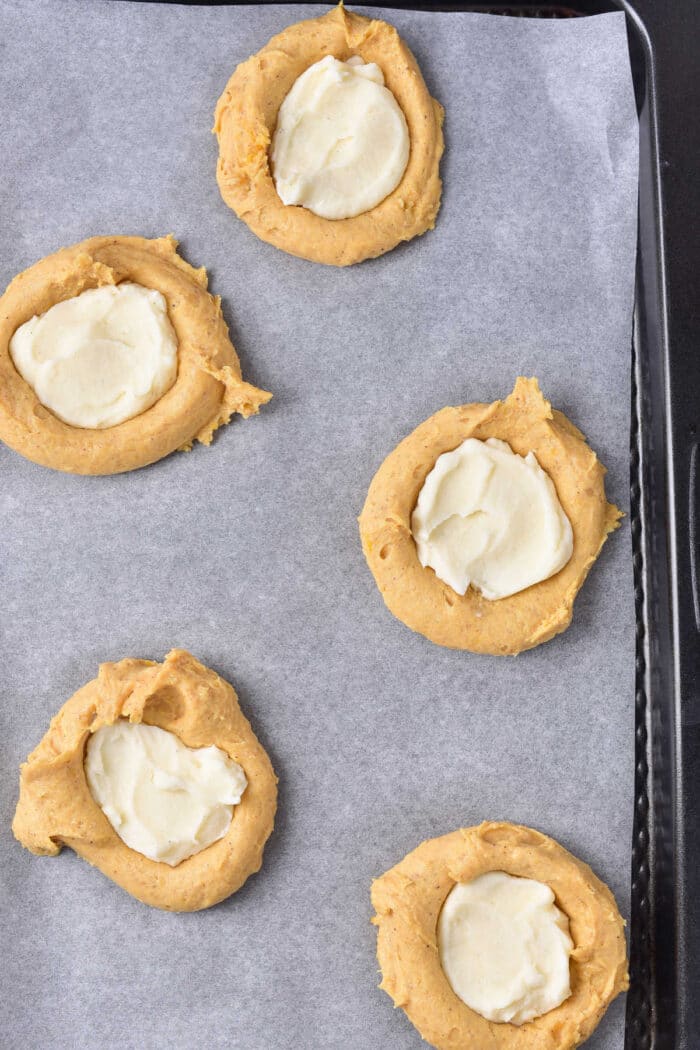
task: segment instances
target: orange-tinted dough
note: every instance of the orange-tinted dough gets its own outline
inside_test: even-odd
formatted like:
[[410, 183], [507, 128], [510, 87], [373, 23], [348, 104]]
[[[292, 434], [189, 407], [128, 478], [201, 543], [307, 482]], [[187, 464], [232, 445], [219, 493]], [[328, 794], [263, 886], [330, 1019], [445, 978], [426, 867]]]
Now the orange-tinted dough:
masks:
[[[135, 469], [154, 462], [176, 450], [190, 448], [195, 440], [210, 445], [214, 431], [236, 413], [250, 417], [272, 395], [245, 382], [221, 312], [220, 300], [208, 293], [206, 270], [193, 268], [177, 254], [177, 242], [171, 237], [149, 240], [138, 237], [95, 237], [47, 256], [13, 279], [0, 300], [0, 440], [33, 461], [63, 471], [80, 474], [111, 474]], [[105, 429], [76, 428], [62, 421], [41, 404], [30, 385], [17, 373], [8, 348], [15, 330], [32, 317], [46, 312], [49, 308], [88, 289], [128, 281], [162, 292], [178, 342], [178, 373], [175, 383], [151, 408], [122, 423]]]
[[[217, 178], [223, 199], [260, 238], [293, 255], [330, 265], [345, 266], [382, 254], [433, 227], [440, 203], [439, 161], [444, 147], [442, 131], [443, 109], [428, 92], [415, 59], [395, 29], [385, 22], [350, 13], [340, 6], [320, 17], [294, 24], [270, 40], [263, 49], [236, 68], [217, 104], [214, 127], [219, 143]], [[327, 220], [302, 207], [284, 205], [277, 193], [270, 169], [269, 150], [280, 107], [296, 80], [307, 68], [329, 54], [343, 62], [355, 55], [379, 66], [406, 119], [410, 136], [410, 158], [398, 187], [374, 208], [351, 219]]]
[[[506, 401], [444, 408], [419, 426], [388, 455], [373, 479], [359, 521], [364, 554], [387, 606], [402, 622], [439, 645], [489, 654], [514, 654], [541, 644], [569, 626], [575, 598], [608, 535], [617, 525], [622, 513], [605, 499], [604, 469], [578, 429], [543, 398], [536, 380], [520, 378]], [[411, 516], [425, 479], [442, 453], [453, 450], [469, 437], [480, 439], [497, 438], [507, 442], [515, 453], [524, 456], [531, 450], [556, 487], [558, 498], [573, 527], [574, 546], [571, 560], [557, 574], [512, 596], [492, 601], [470, 587], [462, 597], [420, 563], [411, 530]]]
[[[66, 844], [136, 898], [151, 906], [172, 911], [193, 911], [209, 907], [234, 893], [261, 865], [264, 846], [272, 830], [277, 798], [276, 779], [269, 758], [240, 709], [234, 688], [184, 650], [172, 650], [162, 664], [133, 658], [100, 665], [98, 677], [75, 692], [53, 719], [46, 735], [21, 768], [20, 795], [13, 823], [13, 833], [26, 848], [39, 855], [57, 855]], [[243, 768], [248, 784], [224, 837], [174, 867], [149, 859], [125, 845], [93, 798], [84, 771], [85, 747], [90, 734], [120, 718], [154, 725], [177, 735], [188, 748], [218, 746]]]
[[[628, 986], [624, 924], [612, 894], [589, 867], [550, 838], [533, 829], [506, 823], [487, 822], [424, 842], [372, 884], [372, 902], [376, 912], [377, 953], [382, 973], [381, 986], [406, 1013], [426, 1041], [438, 1050], [573, 1050], [593, 1032], [611, 1001]], [[554, 892], [557, 906], [568, 916], [574, 948], [570, 959], [571, 995], [560, 1006], [520, 1026], [488, 1021], [456, 997], [441, 967], [437, 941], [437, 922], [444, 900], [457, 882], [466, 882], [493, 870], [546, 883]]]

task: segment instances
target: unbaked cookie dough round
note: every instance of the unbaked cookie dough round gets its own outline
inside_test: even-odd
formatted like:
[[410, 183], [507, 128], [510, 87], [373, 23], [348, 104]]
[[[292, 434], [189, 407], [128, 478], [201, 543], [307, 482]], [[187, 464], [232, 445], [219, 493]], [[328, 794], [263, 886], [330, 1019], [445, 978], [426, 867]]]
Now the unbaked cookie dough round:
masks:
[[[424, 842], [372, 884], [371, 896], [376, 915], [372, 922], [378, 927], [377, 953], [382, 975], [381, 988], [390, 995], [396, 1006], [401, 1006], [424, 1039], [437, 1050], [463, 1050], [467, 1047], [492, 1050], [572, 1050], [592, 1034], [612, 1000], [628, 987], [624, 924], [611, 892], [588, 867], [552, 839], [532, 829], [507, 823], [488, 822]], [[467, 883], [489, 872], [500, 872], [546, 884], [553, 891], [557, 907], [567, 916], [573, 948], [569, 957], [571, 994], [558, 1006], [521, 1025], [489, 1021], [469, 1007], [454, 992], [441, 966], [438, 944], [438, 923], [443, 905], [456, 884]]]
[[[606, 500], [604, 485], [605, 470], [579, 430], [544, 398], [535, 379], [520, 378], [506, 401], [444, 408], [420, 425], [389, 454], [373, 478], [359, 522], [364, 553], [386, 605], [398, 619], [433, 642], [447, 647], [497, 655], [514, 654], [541, 644], [567, 628], [571, 621], [574, 600], [610, 531], [616, 528], [622, 513]], [[573, 552], [567, 563], [555, 574], [510, 596], [490, 601], [472, 586], [461, 596], [419, 560], [411, 526], [413, 511], [426, 479], [439, 456], [460, 446], [467, 438], [496, 439], [507, 443], [513, 452], [524, 457], [531, 452], [552, 483], [573, 531]]]
[[[268, 756], [240, 709], [234, 688], [184, 650], [172, 650], [162, 663], [130, 658], [100, 666], [98, 677], [77, 691], [53, 719], [46, 735], [21, 767], [19, 799], [12, 827], [16, 838], [34, 854], [55, 856], [65, 844], [143, 903], [170, 911], [193, 911], [210, 907], [234, 893], [261, 866], [264, 846], [272, 830], [277, 798], [277, 781]], [[87, 776], [94, 782], [94, 770], [86, 772], [88, 744], [101, 729], [122, 724], [156, 727], [191, 749], [216, 747], [239, 771], [238, 796], [227, 830], [208, 846], [178, 862], [153, 860], [127, 845], [92, 794]]]
[[[208, 293], [206, 270], [193, 268], [177, 254], [177, 242], [170, 236], [153, 240], [136, 237], [94, 237], [42, 259], [13, 279], [0, 300], [0, 440], [36, 463], [70, 473], [100, 475], [128, 471], [150, 464], [174, 451], [191, 449], [194, 440], [210, 445], [215, 430], [237, 412], [248, 418], [272, 395], [245, 382], [221, 311], [220, 300]], [[69, 425], [42, 404], [35, 391], [16, 369], [9, 348], [14, 333], [27, 321], [88, 290], [128, 283], [159, 292], [167, 305], [167, 314], [178, 343], [177, 377], [149, 408], [119, 424], [98, 429]]]
[[[270, 40], [262, 50], [237, 67], [217, 103], [214, 128], [219, 140], [218, 182], [224, 202], [262, 239], [291, 254], [328, 265], [345, 266], [382, 254], [433, 227], [440, 203], [439, 161], [444, 147], [442, 131], [443, 109], [429, 94], [415, 59], [395, 28], [382, 21], [350, 13], [341, 5], [323, 16], [292, 25]], [[405, 118], [410, 136], [410, 153], [407, 166], [397, 186], [379, 204], [352, 218], [325, 219], [303, 206], [286, 206], [278, 195], [271, 170], [270, 151], [280, 107], [299, 77], [310, 67], [328, 55], [342, 62], [355, 58], [377, 65]]]

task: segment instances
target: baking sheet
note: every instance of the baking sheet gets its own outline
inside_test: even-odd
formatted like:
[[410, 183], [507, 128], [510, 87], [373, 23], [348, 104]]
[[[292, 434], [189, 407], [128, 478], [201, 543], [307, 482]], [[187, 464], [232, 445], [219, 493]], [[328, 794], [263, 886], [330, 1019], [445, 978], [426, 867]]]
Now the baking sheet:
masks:
[[[400, 438], [442, 405], [506, 396], [518, 374], [539, 376], [545, 394], [581, 427], [608, 468], [608, 496], [627, 509], [630, 347], [636, 220], [637, 128], [622, 14], [553, 22], [450, 13], [386, 12], [416, 53], [430, 89], [447, 108], [443, 206], [434, 232], [371, 263], [340, 271], [293, 259], [258, 241], [221, 202], [214, 179], [216, 143], [209, 131], [215, 102], [233, 68], [287, 24], [323, 9], [301, 6], [211, 8], [123, 3], [0, 0], [0, 82], [3, 173], [0, 179], [0, 283], [59, 246], [99, 233], [176, 234], [189, 261], [209, 267], [212, 291], [221, 295], [246, 377], [276, 393], [258, 417], [220, 431], [215, 444], [118, 478], [80, 478], [51, 473], [0, 447], [2, 618], [1, 926], [3, 1046], [23, 1048], [334, 1048], [411, 1050], [422, 1044], [411, 1025], [379, 990], [368, 883], [423, 839], [492, 817], [532, 824], [559, 839], [608, 882], [627, 915], [633, 790], [633, 600], [629, 524], [611, 538], [577, 602], [573, 625], [564, 636], [514, 660], [443, 651], [406, 629], [385, 610], [362, 555], [355, 521], [374, 470]], [[171, 646], [184, 646], [232, 681], [280, 776], [280, 809], [262, 871], [229, 901], [203, 914], [173, 915], [146, 909], [66, 850], [56, 859], [31, 857], [10, 835], [19, 766], [61, 704], [106, 661], [130, 655], [160, 659]], [[623, 1004], [615, 1003], [588, 1046], [601, 1050], [622, 1046]]]

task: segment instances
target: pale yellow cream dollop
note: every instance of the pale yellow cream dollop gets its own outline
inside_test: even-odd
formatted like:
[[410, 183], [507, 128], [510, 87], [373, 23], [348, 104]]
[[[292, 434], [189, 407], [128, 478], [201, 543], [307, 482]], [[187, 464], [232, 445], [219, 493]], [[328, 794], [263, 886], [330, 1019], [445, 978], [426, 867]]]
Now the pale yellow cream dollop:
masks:
[[401, 181], [408, 162], [410, 142], [406, 119], [393, 94], [385, 87], [382, 71], [376, 63], [365, 63], [357, 55], [345, 62], [328, 55], [312, 65], [297, 79], [280, 107], [271, 153], [274, 180], [278, 195], [285, 205], [302, 205], [320, 217], [333, 220], [350, 218], [370, 210], [387, 197]]
[[118, 835], [126, 845], [153, 860], [174, 866], [224, 837], [231, 823], [234, 806], [240, 802], [247, 785], [244, 770], [217, 746], [189, 748], [174, 734], [155, 726], [141, 723], [134, 724], [121, 719], [99, 729], [89, 738], [86, 749], [85, 772], [91, 793]]
[[556, 905], [554, 894], [549, 886], [535, 880], [512, 876], [500, 870], [481, 875], [467, 883], [457, 883], [447, 897], [441, 911], [438, 924], [438, 942], [441, 965], [455, 994], [467, 1005], [489, 1021], [520, 1025], [546, 1013], [563, 1003], [571, 994], [569, 960], [573, 947], [567, 918]]
[[514, 453], [505, 441], [490, 438], [485, 441], [469, 437], [457, 448], [440, 456], [425, 480], [412, 515], [412, 531], [421, 565], [428, 566], [458, 594], [464, 595], [470, 585], [480, 590], [485, 598], [495, 600], [515, 594], [558, 573], [571, 558], [573, 547], [572, 526], [560, 504], [552, 481], [539, 464], [533, 451], [523, 457]]
[[16, 368], [35, 393], [40, 402], [64, 422], [79, 428], [100, 429], [114, 426], [138, 415], [152, 406], [176, 381], [178, 362], [178, 342], [168, 316], [166, 301], [161, 292], [130, 282], [90, 289], [56, 304], [41, 315], [33, 317], [18, 328], [10, 340], [9, 351]]

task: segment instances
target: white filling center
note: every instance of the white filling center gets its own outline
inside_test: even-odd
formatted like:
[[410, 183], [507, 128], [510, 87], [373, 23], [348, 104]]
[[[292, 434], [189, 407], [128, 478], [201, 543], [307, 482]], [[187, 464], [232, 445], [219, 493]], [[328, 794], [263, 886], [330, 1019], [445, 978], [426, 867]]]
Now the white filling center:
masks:
[[469, 1007], [488, 1020], [520, 1025], [557, 1007], [571, 995], [569, 961], [573, 948], [567, 917], [556, 907], [553, 890], [543, 883], [498, 872], [489, 872], [467, 883], [457, 883], [446, 898], [438, 922], [438, 946], [442, 968], [455, 994]]
[[41, 403], [63, 421], [75, 427], [94, 429], [107, 428], [123, 422], [150, 408], [174, 383], [177, 375], [177, 340], [168, 316], [165, 299], [160, 292], [130, 282], [88, 290], [55, 305], [43, 314], [32, 318], [17, 329], [10, 340], [10, 353], [16, 368], [33, 390]]
[[507, 597], [550, 577], [562, 569], [570, 559], [573, 551], [573, 534], [570, 522], [560, 504], [554, 485], [531, 451], [526, 457], [515, 454], [506, 442], [492, 438], [485, 441], [469, 438], [453, 451], [440, 456], [425, 481], [412, 516], [412, 531], [421, 565], [432, 567], [438, 577], [463, 596], [470, 584], [491, 600]]
[[85, 771], [91, 794], [125, 845], [150, 858], [174, 866], [223, 837], [230, 826], [235, 805], [239, 803], [248, 783], [243, 769], [219, 747], [189, 748], [174, 734], [155, 726], [130, 723], [123, 719], [97, 730], [87, 741]]
[[401, 180], [408, 162], [410, 145], [408, 129], [404, 115], [391, 91], [385, 87], [381, 69], [374, 63], [363, 64], [361, 57], [353, 57], [344, 63], [329, 55], [310, 67], [297, 79], [280, 107], [270, 154], [277, 193], [285, 205], [302, 205], [325, 219], [341, 219], [356, 216], [373, 208], [394, 190]]

